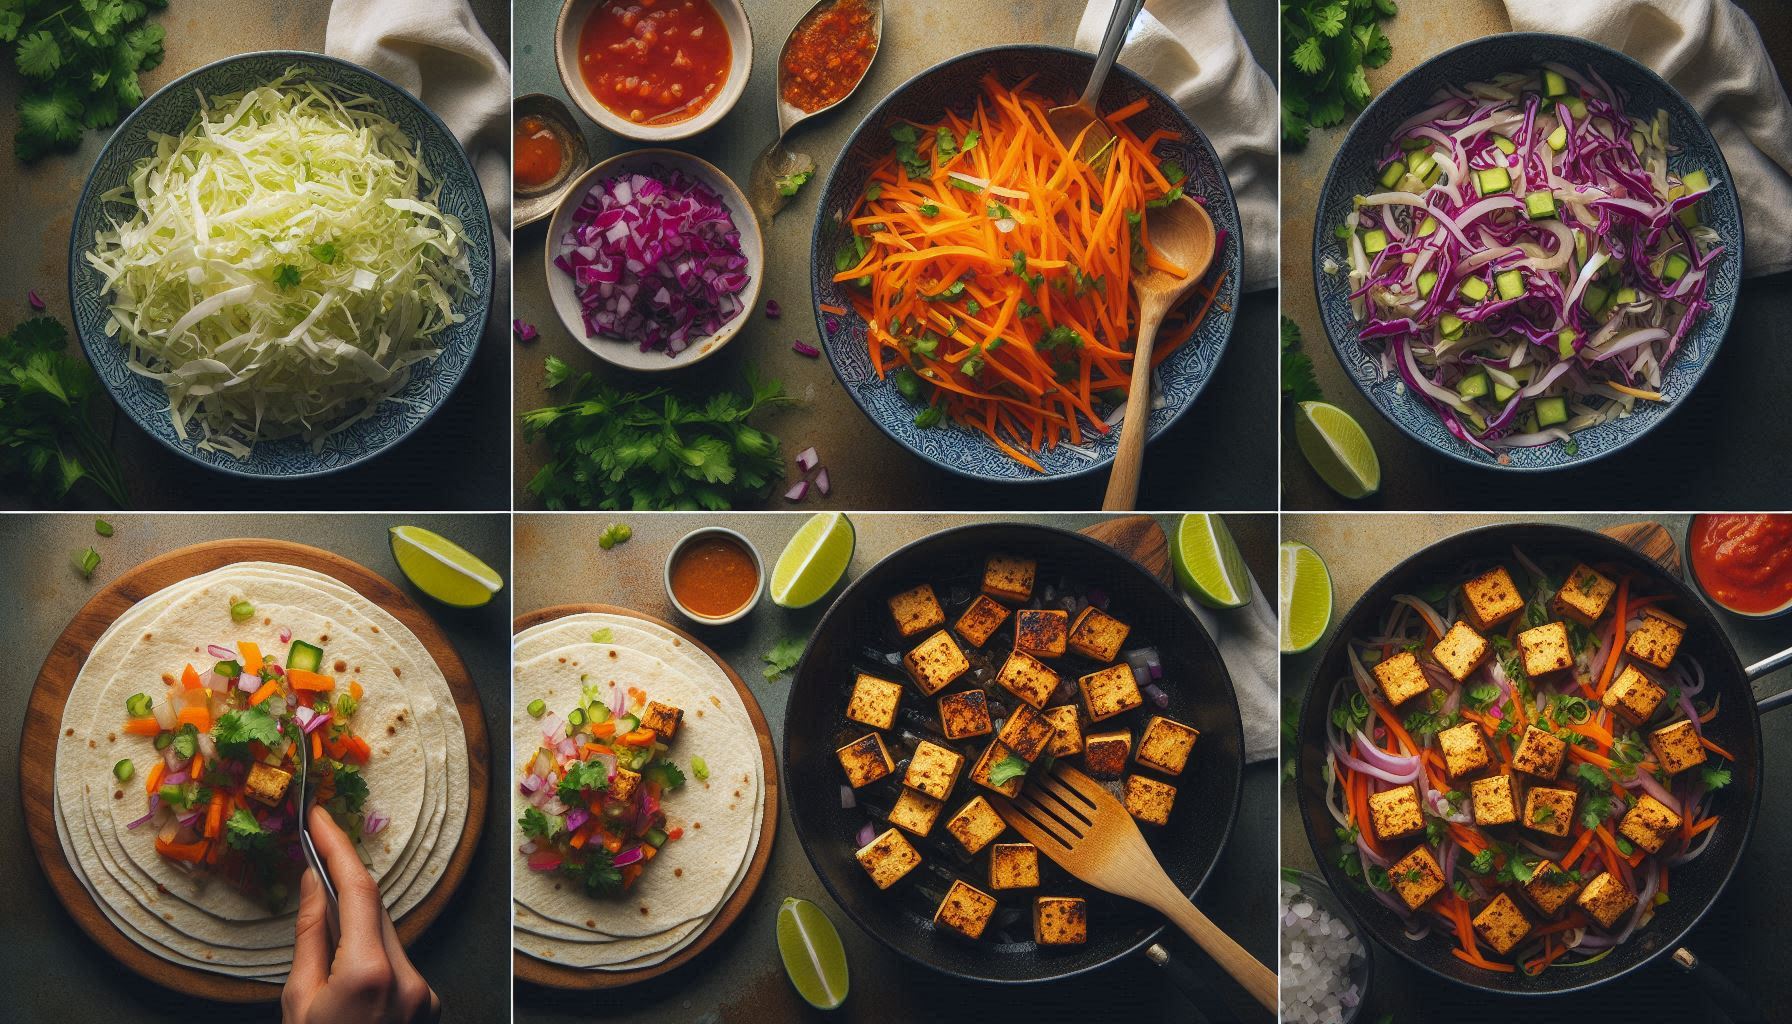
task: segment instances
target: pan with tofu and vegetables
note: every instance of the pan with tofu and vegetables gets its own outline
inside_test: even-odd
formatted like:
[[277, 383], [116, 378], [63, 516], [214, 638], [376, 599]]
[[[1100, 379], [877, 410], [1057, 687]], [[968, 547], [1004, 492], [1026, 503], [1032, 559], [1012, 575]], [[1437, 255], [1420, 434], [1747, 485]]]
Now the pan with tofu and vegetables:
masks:
[[1515, 523], [1452, 536], [1406, 560], [1371, 587], [1336, 629], [1300, 709], [1298, 773], [1303, 819], [1329, 882], [1367, 929], [1391, 949], [1424, 969], [1471, 987], [1516, 994], [1549, 994], [1593, 987], [1670, 953], [1684, 965], [1698, 961], [1678, 946], [1732, 876], [1758, 810], [1761, 772], [1759, 714], [1787, 702], [1788, 693], [1756, 702], [1749, 682], [1783, 663], [1780, 657], [1744, 669], [1721, 626], [1685, 583], [1634, 549], [1602, 534], [1556, 525]]
[[1027, 775], [1060, 758], [1107, 784], [1131, 812], [1175, 884], [1192, 899], [1226, 844], [1236, 809], [1243, 763], [1238, 706], [1225, 668], [1208, 634], [1170, 589], [1111, 547], [1078, 534], [1032, 525], [982, 524], [946, 530], [901, 549], [856, 580], [824, 615], [798, 668], [787, 712], [784, 758], [797, 832], [812, 863], [837, 901], [867, 931], [910, 960], [959, 977], [1000, 982], [1031, 982], [1065, 977], [1101, 966], [1151, 943], [1165, 922], [1155, 912], [1077, 881], [1008, 827], [994, 805], [1020, 791]]

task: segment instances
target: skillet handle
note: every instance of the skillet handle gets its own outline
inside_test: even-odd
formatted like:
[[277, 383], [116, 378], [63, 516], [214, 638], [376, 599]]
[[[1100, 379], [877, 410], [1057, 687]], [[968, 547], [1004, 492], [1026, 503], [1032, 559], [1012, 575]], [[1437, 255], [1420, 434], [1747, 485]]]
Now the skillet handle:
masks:
[[1161, 943], [1153, 943], [1144, 950], [1145, 957], [1166, 974], [1188, 1003], [1190, 1024], [1212, 1024], [1212, 1018], [1203, 1012], [1202, 1007], [1211, 1003], [1214, 997], [1210, 989], [1189, 966], [1174, 958]]
[[1723, 1017], [1734, 1024], [1765, 1024], [1765, 1018], [1753, 999], [1717, 969], [1705, 964], [1687, 948], [1683, 947], [1675, 950], [1672, 957], [1674, 963], [1698, 982]]
[[[1751, 665], [1745, 669], [1745, 676], [1752, 682], [1788, 665], [1792, 665], [1792, 648], [1788, 648]], [[1757, 700], [1758, 710], [1763, 713], [1775, 710], [1792, 703], [1792, 690], [1786, 690]]]

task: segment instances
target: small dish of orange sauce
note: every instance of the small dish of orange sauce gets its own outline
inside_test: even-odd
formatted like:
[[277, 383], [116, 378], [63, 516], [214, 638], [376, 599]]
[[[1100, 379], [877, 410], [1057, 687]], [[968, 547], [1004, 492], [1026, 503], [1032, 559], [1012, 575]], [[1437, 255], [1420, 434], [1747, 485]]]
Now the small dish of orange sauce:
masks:
[[763, 567], [758, 554], [743, 535], [717, 526], [693, 531], [679, 541], [668, 558], [665, 575], [668, 596], [681, 613], [698, 622], [715, 625], [731, 623], [743, 617], [757, 605], [762, 590]]
[[554, 126], [544, 118], [534, 114], [525, 114], [516, 119], [513, 143], [513, 172], [515, 185], [518, 191], [527, 191], [544, 187], [554, 182], [561, 172], [566, 162], [564, 146]]

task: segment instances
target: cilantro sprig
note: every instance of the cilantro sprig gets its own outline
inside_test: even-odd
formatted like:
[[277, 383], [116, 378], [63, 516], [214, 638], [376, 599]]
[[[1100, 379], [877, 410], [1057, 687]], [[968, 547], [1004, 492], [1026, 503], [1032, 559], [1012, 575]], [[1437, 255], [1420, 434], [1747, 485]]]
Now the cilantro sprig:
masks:
[[86, 361], [68, 352], [68, 330], [51, 317], [36, 317], [21, 322], [10, 334], [0, 334], [0, 481], [21, 481], [28, 492], [44, 500], [61, 501], [82, 479], [95, 486], [114, 506], [126, 507], [130, 501], [116, 456], [95, 427], [91, 412], [102, 403], [100, 381]]
[[145, 97], [138, 73], [155, 68], [163, 59], [164, 27], [147, 22], [151, 11], [165, 9], [168, 0], [0, 0], [0, 56], [10, 45], [13, 65], [24, 81], [17, 100], [18, 122], [13, 151], [21, 161], [31, 162], [48, 153], [75, 149], [86, 130], [109, 128]]
[[1286, 315], [1281, 320], [1281, 378], [1283, 395], [1297, 403], [1321, 400], [1323, 395], [1316, 379], [1310, 357], [1300, 350], [1302, 339], [1300, 327]]
[[1383, 66], [1391, 56], [1391, 45], [1378, 24], [1398, 11], [1395, 0], [1288, 0], [1282, 4], [1282, 60], [1281, 118], [1283, 143], [1294, 148], [1306, 144], [1309, 128], [1328, 128], [1340, 124], [1350, 112], [1363, 108], [1371, 94], [1364, 70]]

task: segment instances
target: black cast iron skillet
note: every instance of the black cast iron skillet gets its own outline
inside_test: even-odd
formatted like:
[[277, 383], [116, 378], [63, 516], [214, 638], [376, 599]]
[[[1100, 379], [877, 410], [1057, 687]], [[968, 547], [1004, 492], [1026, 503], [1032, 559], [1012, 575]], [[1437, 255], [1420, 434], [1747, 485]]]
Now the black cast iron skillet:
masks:
[[[1689, 586], [1625, 544], [1596, 532], [1552, 524], [1515, 524], [1482, 528], [1450, 537], [1405, 559], [1371, 587], [1340, 622], [1306, 691], [1299, 718], [1298, 787], [1306, 831], [1329, 884], [1366, 930], [1386, 947], [1424, 971], [1472, 988], [1515, 996], [1549, 995], [1591, 988], [1613, 981], [1667, 954], [1707, 982], [1715, 999], [1740, 1020], [1759, 1019], [1742, 995], [1680, 945], [1689, 931], [1702, 919], [1734, 873], [1758, 813], [1762, 775], [1760, 713], [1792, 702], [1792, 690], [1757, 701], [1750, 682], [1787, 662], [1784, 654], [1745, 669], [1720, 623]], [[1440, 927], [1418, 942], [1405, 939], [1400, 919], [1345, 875], [1335, 862], [1339, 845], [1324, 800], [1325, 731], [1330, 695], [1351, 674], [1345, 658], [1348, 638], [1369, 635], [1396, 595], [1440, 580], [1457, 581], [1501, 563], [1516, 572], [1515, 547], [1540, 564], [1550, 559], [1621, 565], [1650, 581], [1652, 590], [1674, 595], [1665, 606], [1689, 625], [1679, 657], [1696, 656], [1706, 672], [1705, 700], [1722, 695], [1721, 713], [1704, 728], [1706, 735], [1736, 756], [1732, 783], [1717, 792], [1713, 812], [1724, 816], [1708, 849], [1697, 859], [1672, 869], [1670, 902], [1658, 909], [1652, 922], [1598, 963], [1567, 969], [1546, 969], [1536, 976], [1487, 972], [1453, 957], [1454, 940]]]
[[[1001, 552], [1039, 559], [1039, 588], [1062, 578], [1109, 594], [1109, 610], [1134, 628], [1126, 646], [1157, 646], [1166, 670], [1161, 685], [1171, 703], [1161, 711], [1150, 703], [1125, 717], [1136, 735], [1148, 713], [1162, 713], [1201, 731], [1189, 765], [1178, 779], [1176, 806], [1167, 827], [1142, 826], [1164, 868], [1191, 899], [1207, 877], [1228, 839], [1239, 799], [1243, 761], [1241, 722], [1230, 679], [1213, 641], [1176, 595], [1112, 547], [1075, 533], [1035, 525], [981, 524], [946, 530], [899, 549], [854, 581], [823, 616], [797, 669], [786, 713], [783, 766], [792, 817], [801, 844], [828, 891], [859, 925], [902, 957], [954, 977], [1000, 983], [1025, 983], [1065, 978], [1098, 968], [1150, 945], [1165, 925], [1154, 911], [1083, 885], [1041, 857], [1042, 887], [1003, 894], [998, 915], [978, 943], [934, 927], [930, 917], [955, 876], [986, 890], [986, 858], [965, 859], [943, 822], [978, 790], [965, 770], [930, 837], [913, 840], [924, 862], [887, 892], [876, 889], [855, 858], [855, 835], [869, 819], [880, 833], [906, 761], [896, 747], [905, 733], [938, 738], [936, 699], [923, 696], [899, 666], [878, 660], [881, 653], [908, 649], [894, 636], [886, 598], [923, 582], [933, 583], [951, 622], [976, 591], [985, 555]], [[842, 716], [858, 671], [905, 683], [904, 701], [895, 728], [885, 737], [899, 766], [891, 778], [858, 790], [856, 808], [841, 808], [842, 772], [834, 751], [870, 730]], [[1036, 894], [1085, 896], [1089, 901], [1088, 942], [1082, 946], [1036, 947], [1030, 939], [1030, 906]], [[973, 740], [951, 745], [971, 753]]]

